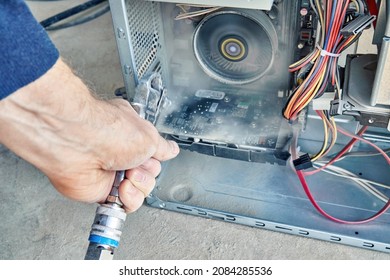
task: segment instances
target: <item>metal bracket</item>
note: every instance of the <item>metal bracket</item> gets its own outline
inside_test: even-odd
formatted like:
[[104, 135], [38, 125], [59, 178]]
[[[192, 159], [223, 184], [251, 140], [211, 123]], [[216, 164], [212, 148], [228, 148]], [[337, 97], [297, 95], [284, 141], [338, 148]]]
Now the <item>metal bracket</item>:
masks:
[[133, 106], [139, 110], [139, 115], [143, 118], [149, 121], [154, 124], [156, 122], [160, 107], [163, 105], [166, 99], [166, 90], [163, 86], [162, 79], [161, 75], [158, 73], [154, 73], [140, 80], [139, 84], [136, 89], [136, 92], [134, 98], [131, 102]]

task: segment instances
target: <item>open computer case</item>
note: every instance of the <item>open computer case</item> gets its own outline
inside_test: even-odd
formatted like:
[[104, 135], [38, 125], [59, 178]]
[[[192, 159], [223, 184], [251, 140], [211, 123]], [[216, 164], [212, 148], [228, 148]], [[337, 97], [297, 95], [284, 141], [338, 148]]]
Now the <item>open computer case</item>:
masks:
[[[386, 187], [390, 182], [389, 162], [379, 154], [378, 149], [387, 153], [390, 143], [389, 123], [390, 109], [390, 63], [388, 51], [390, 34], [389, 1], [256, 0], [214, 1], [178, 0], [110, 0], [115, 35], [119, 52], [125, 87], [117, 92], [129, 100], [141, 116], [152, 122], [162, 135], [177, 142], [182, 150], [178, 157], [164, 164], [155, 189], [146, 201], [150, 206], [198, 216], [376, 250], [390, 253], [390, 214], [386, 212], [370, 222], [349, 224], [332, 220], [320, 214], [311, 202], [296, 173], [300, 169], [312, 170], [325, 164], [320, 162], [311, 167], [311, 160], [324, 143], [324, 119], [317, 114], [320, 109], [342, 130], [357, 133], [378, 147], [374, 149], [365, 142], [357, 141], [328, 169], [306, 177], [306, 182], [318, 206], [331, 216], [348, 221], [365, 220], [387, 206], [390, 193]], [[339, 78], [334, 84], [330, 83], [291, 119], [285, 118], [286, 107], [297, 87], [304, 83], [311, 62], [293, 74], [288, 67], [318, 49], [318, 58], [336, 60], [336, 55], [319, 47], [323, 17], [327, 2], [345, 2], [348, 19], [342, 19], [341, 32], [343, 36], [355, 36], [375, 25], [372, 41], [378, 51], [373, 54], [354, 53], [355, 40], [348, 49], [348, 55], [337, 56], [337, 62], [333, 69]], [[351, 142], [351, 138], [339, 133], [327, 155], [331, 158]], [[307, 154], [292, 162], [292, 154]]]

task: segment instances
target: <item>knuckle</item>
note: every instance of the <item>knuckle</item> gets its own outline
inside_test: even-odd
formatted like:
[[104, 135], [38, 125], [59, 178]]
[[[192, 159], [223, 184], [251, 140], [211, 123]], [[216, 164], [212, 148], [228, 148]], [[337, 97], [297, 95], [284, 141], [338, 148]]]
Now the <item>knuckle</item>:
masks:
[[124, 206], [124, 208], [127, 213], [131, 213], [134, 212], [140, 208], [143, 203], [144, 199], [144, 197], [143, 193], [129, 182], [124, 188], [120, 188], [119, 192], [120, 192], [119, 196]]
[[131, 203], [125, 204], [125, 209], [126, 213], [132, 213], [136, 211], [142, 206], [144, 199], [134, 199]]
[[125, 106], [126, 107], [131, 107], [128, 101], [125, 100], [121, 98], [115, 98], [110, 100], [109, 99], [109, 103], [112, 103], [110, 104], [115, 105], [119, 107]]
[[161, 172], [161, 163], [157, 160], [153, 158], [151, 158], [149, 159], [141, 165], [141, 169], [142, 168], [147, 171], [152, 175], [155, 177]]

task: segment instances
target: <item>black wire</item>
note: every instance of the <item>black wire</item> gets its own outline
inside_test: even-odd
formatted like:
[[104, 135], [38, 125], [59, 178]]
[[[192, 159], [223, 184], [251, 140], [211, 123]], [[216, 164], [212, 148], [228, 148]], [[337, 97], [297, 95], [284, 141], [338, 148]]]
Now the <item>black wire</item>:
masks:
[[[54, 24], [65, 19], [80, 13], [90, 8], [94, 7], [103, 2], [108, 1], [106, 0], [91, 0], [87, 2], [74, 7], [48, 18], [40, 22], [40, 23], [45, 29]], [[95, 16], [91, 19], [96, 18]]]
[[95, 19], [110, 11], [110, 6], [108, 5], [103, 8], [95, 13], [91, 15], [83, 17], [84, 18], [77, 19], [73, 21], [57, 25], [53, 26], [49, 26], [45, 28], [47, 31], [51, 31], [63, 29], [71, 27], [85, 23]]

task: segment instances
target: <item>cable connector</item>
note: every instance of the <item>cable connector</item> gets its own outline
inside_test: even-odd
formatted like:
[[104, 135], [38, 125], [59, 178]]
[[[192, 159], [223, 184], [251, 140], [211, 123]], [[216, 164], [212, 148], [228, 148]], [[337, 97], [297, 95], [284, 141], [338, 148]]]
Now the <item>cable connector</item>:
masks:
[[313, 167], [310, 156], [306, 153], [298, 158], [299, 159], [293, 160], [293, 162], [294, 166], [297, 171], [307, 169]]
[[341, 34], [344, 36], [348, 36], [355, 35], [361, 32], [366, 28], [372, 24], [376, 19], [376, 16], [366, 15], [359, 15], [358, 17], [349, 23], [343, 28], [341, 30]]
[[330, 106], [329, 115], [331, 116], [342, 115], [344, 111], [350, 107], [350, 105], [345, 101], [339, 99], [335, 99], [330, 102]]

